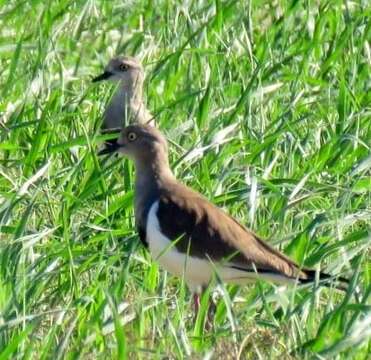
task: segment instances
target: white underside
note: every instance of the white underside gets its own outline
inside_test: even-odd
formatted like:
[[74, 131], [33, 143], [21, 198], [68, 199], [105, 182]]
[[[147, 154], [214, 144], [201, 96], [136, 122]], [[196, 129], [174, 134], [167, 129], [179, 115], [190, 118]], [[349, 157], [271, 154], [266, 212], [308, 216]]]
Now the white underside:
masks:
[[292, 282], [292, 279], [289, 279], [279, 274], [258, 274], [254, 271], [250, 272], [240, 270], [232, 268], [226, 264], [222, 264], [212, 263], [210, 259], [202, 259], [185, 254], [178, 251], [174, 243], [161, 232], [157, 216], [158, 204], [157, 200], [151, 207], [148, 216], [146, 230], [146, 239], [148, 243], [150, 252], [153, 258], [166, 270], [172, 274], [179, 277], [184, 276], [184, 280], [192, 291], [198, 290], [209, 283], [214, 273], [217, 273], [218, 277], [224, 282], [238, 284], [245, 284], [253, 282], [259, 278], [274, 282], [285, 283]]

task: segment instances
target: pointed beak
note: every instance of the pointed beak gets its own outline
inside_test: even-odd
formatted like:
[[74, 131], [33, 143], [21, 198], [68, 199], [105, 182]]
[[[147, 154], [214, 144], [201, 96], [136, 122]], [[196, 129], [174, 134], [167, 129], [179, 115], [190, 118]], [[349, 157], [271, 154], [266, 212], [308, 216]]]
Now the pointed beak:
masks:
[[121, 146], [122, 148], [122, 146], [118, 144], [117, 140], [113, 141], [107, 142], [105, 144], [105, 148], [98, 152], [99, 157], [101, 155], [111, 154], [114, 153], [118, 151]]
[[92, 83], [97, 82], [108, 79], [110, 77], [113, 75], [112, 73], [108, 71], [104, 71], [102, 74], [92, 79]]

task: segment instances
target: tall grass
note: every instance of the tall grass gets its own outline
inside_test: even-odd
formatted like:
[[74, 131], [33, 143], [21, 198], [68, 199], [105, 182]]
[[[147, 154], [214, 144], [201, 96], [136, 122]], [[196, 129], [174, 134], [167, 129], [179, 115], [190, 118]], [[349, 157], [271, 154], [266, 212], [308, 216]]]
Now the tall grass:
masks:
[[[186, 1], [20, 1], [1, 1], [0, 18], [1, 143], [0, 168], [0, 359], [124, 358], [287, 359], [365, 359], [370, 357], [371, 314], [370, 299], [371, 140], [370, 23], [371, 9], [368, 1]], [[148, 105], [171, 142], [171, 162], [178, 177], [202, 193], [301, 264], [351, 278], [346, 293], [311, 286], [302, 288], [284, 288], [265, 283], [242, 287], [220, 285], [213, 327], [205, 329], [205, 309], [212, 291], [206, 292], [199, 317], [194, 319], [190, 295], [181, 279], [176, 279], [162, 271], [139, 244], [133, 221], [132, 165], [120, 159], [105, 161], [96, 157], [102, 111], [113, 90], [107, 85], [93, 86], [90, 81], [114, 54], [136, 55], [145, 63], [147, 75], [146, 92]]]

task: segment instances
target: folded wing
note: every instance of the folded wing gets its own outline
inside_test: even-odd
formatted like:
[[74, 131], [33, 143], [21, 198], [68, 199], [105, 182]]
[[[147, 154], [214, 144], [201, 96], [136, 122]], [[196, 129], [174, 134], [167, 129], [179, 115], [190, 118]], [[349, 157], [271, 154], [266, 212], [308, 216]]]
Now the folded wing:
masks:
[[169, 238], [176, 241], [175, 245], [179, 251], [197, 257], [203, 258], [207, 257], [216, 262], [224, 261], [227, 266], [250, 272], [255, 271], [266, 274], [281, 275], [288, 278], [297, 278], [301, 280], [309, 280], [309, 274], [306, 269], [300, 269], [296, 263], [270, 246], [223, 211], [212, 204], [206, 199], [197, 193], [178, 183], [161, 193], [157, 215], [161, 226], [161, 231]]

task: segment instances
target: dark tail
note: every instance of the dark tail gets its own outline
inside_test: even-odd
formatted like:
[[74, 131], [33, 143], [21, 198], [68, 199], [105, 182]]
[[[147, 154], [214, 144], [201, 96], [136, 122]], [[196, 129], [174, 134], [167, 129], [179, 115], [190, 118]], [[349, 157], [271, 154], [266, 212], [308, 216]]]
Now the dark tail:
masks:
[[[342, 291], [347, 291], [348, 286], [350, 281], [346, 278], [341, 276], [334, 276], [320, 271], [319, 276], [319, 284], [323, 286], [331, 288], [332, 287]], [[315, 270], [305, 269], [301, 270], [307, 275], [307, 279], [300, 279], [300, 283], [305, 284], [312, 283], [316, 281], [317, 272]]]

